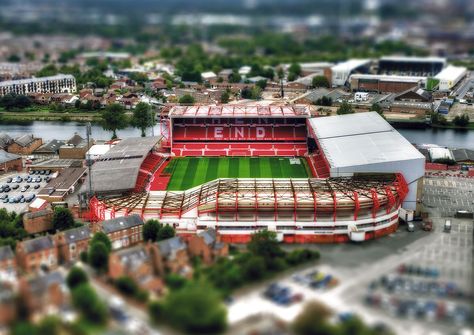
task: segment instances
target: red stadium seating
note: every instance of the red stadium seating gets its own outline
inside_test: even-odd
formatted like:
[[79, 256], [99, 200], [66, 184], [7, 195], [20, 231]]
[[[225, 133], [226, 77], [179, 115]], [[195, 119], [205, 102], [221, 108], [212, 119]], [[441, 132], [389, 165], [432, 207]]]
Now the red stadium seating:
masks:
[[167, 158], [156, 154], [157, 153], [150, 153], [141, 164], [137, 179], [135, 186], [135, 192], [139, 192], [144, 191], [149, 183], [151, 178], [153, 174], [160, 166], [166, 162]]
[[308, 156], [308, 161], [312, 170], [316, 177], [321, 178], [326, 178], [330, 176], [330, 171], [329, 166], [324, 157], [323, 153], [318, 152], [310, 156]]

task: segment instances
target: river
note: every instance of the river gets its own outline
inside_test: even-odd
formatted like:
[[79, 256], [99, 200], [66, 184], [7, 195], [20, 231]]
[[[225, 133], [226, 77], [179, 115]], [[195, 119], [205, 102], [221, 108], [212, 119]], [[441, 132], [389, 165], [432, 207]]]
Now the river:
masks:
[[[13, 137], [27, 133], [33, 134], [41, 138], [45, 141], [53, 139], [66, 139], [72, 136], [76, 132], [85, 138], [85, 127], [84, 123], [72, 122], [33, 121], [33, 122], [18, 124], [0, 124], [0, 133], [6, 133]], [[448, 129], [425, 128], [427, 129], [398, 129], [400, 133], [408, 139], [411, 143], [424, 144], [435, 144], [455, 148], [466, 148], [474, 150], [474, 131], [464, 131]], [[92, 124], [92, 137], [101, 140], [110, 139], [112, 132], [104, 131], [99, 124]], [[117, 132], [120, 138], [140, 136], [140, 130], [133, 128], [126, 128]], [[160, 134], [160, 128], [158, 124], [154, 129], [155, 135]], [[146, 134], [151, 136], [151, 129], [149, 129]]]

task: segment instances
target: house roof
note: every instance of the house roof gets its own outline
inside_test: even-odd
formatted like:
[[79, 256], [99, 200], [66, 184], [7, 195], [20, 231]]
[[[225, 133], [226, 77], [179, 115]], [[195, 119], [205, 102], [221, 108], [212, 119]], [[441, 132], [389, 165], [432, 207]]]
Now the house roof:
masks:
[[142, 264], [149, 261], [150, 258], [144, 246], [135, 246], [135, 247], [124, 249], [117, 252], [116, 253], [119, 258], [121, 263], [129, 270], [133, 270], [137, 268]]
[[0, 147], [3, 148], [5, 147], [12, 142], [12, 138], [7, 134], [1, 133], [0, 136]]
[[8, 245], [0, 247], [0, 261], [3, 261], [7, 260], [12, 259], [14, 258], [14, 254], [10, 246]]
[[4, 163], [21, 158], [21, 157], [22, 156], [10, 153], [9, 153], [1, 149], [0, 150], [0, 164]]
[[217, 234], [215, 229], [210, 228], [198, 234], [199, 237], [202, 237], [206, 245], [211, 245], [215, 243], [216, 241]]
[[59, 271], [54, 271], [56, 272], [51, 272], [44, 275], [35, 277], [28, 280], [29, 287], [31, 293], [35, 293], [39, 295], [47, 293], [49, 287], [54, 284], [63, 285], [65, 284], [65, 280], [63, 276]]
[[128, 216], [124, 217], [120, 217], [104, 221], [102, 223], [103, 230], [106, 234], [137, 226], [143, 225], [144, 223], [142, 219], [138, 214]]
[[75, 133], [70, 139], [66, 141], [66, 144], [71, 145], [77, 146], [84, 142], [84, 138], [82, 138], [79, 134]]
[[32, 135], [34, 134], [25, 134], [23, 135], [18, 137], [14, 139], [14, 142], [23, 147], [26, 147], [32, 143], [35, 139], [36, 138]]
[[54, 153], [58, 152], [59, 148], [65, 144], [65, 143], [66, 142], [54, 139], [42, 145], [37, 149], [33, 152], [38, 153]]
[[54, 246], [54, 242], [51, 236], [47, 235], [49, 236], [44, 236], [29, 240], [23, 241], [22, 244], [26, 253], [33, 253], [44, 250], [53, 248]]
[[171, 238], [158, 242], [157, 245], [162, 255], [162, 256], [167, 257], [180, 250], [185, 250], [187, 247], [186, 243], [183, 241], [181, 237], [177, 236], [172, 238]]
[[32, 212], [28, 212], [24, 214], [24, 218], [31, 219], [32, 219], [48, 215], [50, 215], [53, 213], [52, 210], [48, 209], [45, 209], [41, 210]]
[[91, 235], [91, 231], [89, 227], [87, 226], [84, 226], [80, 227], [67, 230], [63, 232], [65, 237], [65, 239], [68, 244], [73, 243], [84, 240], [89, 239]]

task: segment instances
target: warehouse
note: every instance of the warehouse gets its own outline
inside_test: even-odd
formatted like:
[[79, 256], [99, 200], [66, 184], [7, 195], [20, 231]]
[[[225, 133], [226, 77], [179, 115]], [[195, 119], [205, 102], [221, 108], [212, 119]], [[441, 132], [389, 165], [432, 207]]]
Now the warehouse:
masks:
[[318, 147], [323, 155], [331, 177], [351, 176], [358, 173], [402, 173], [409, 187], [409, 192], [402, 206], [407, 209], [415, 210], [421, 195], [422, 180], [424, 175], [425, 157], [376, 112], [369, 112], [321, 118], [314, 118], [309, 121]]
[[461, 81], [467, 74], [467, 69], [464, 67], [458, 67], [450, 65], [443, 70], [434, 77], [435, 79], [439, 80], [439, 85], [438, 89], [441, 91], [449, 91]]
[[417, 87], [425, 87], [427, 79], [427, 77], [415, 76], [384, 75], [364, 74], [353, 74], [350, 78], [350, 87], [352, 91], [361, 91], [383, 93], [399, 93]]

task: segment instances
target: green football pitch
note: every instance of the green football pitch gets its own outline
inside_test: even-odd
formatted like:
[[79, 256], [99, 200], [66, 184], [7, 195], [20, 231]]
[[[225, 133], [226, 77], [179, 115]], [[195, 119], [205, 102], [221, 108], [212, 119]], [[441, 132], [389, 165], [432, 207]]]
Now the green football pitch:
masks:
[[163, 172], [171, 175], [167, 190], [185, 190], [212, 180], [220, 178], [306, 178], [312, 175], [305, 159], [301, 158], [267, 157], [182, 157], [178, 158], [174, 158], [168, 165]]

